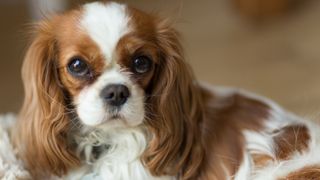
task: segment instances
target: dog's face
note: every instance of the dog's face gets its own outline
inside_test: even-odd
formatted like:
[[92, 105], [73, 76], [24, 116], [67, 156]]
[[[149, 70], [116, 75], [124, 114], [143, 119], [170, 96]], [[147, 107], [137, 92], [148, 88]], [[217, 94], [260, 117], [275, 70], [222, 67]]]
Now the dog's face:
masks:
[[154, 76], [155, 68], [160, 64], [160, 54], [156, 31], [156, 25], [154, 20], [144, 14], [133, 9], [128, 9], [126, 6], [114, 3], [94, 3], [86, 5], [78, 11], [74, 11], [66, 16], [60, 17], [59, 22], [56, 27], [58, 31], [56, 41], [58, 49], [58, 57], [56, 61], [62, 86], [66, 89], [79, 119], [84, 125], [93, 126], [98, 126], [102, 124], [123, 125], [136, 126], [143, 122], [145, 115], [145, 103], [147, 91]]
[[63, 174], [70, 168], [78, 164], [79, 160], [72, 148], [69, 147], [67, 138], [73, 135], [73, 128], [78, 129], [78, 125], [73, 123], [81, 123], [81, 130], [89, 130], [102, 127], [133, 127], [141, 125], [152, 135], [144, 154], [144, 161], [152, 173], [159, 174], [179, 169], [172, 166], [181, 166], [188, 159], [186, 155], [191, 151], [196, 124], [195, 117], [200, 115], [200, 98], [195, 86], [192, 74], [184, 60], [181, 46], [178, 40], [177, 33], [165, 20], [121, 4], [96, 2], [87, 4], [77, 9], [41, 22], [36, 28], [36, 36], [28, 50], [24, 62], [22, 71], [25, 93], [24, 104], [20, 113], [19, 139], [20, 153], [34, 173], [46, 173]]

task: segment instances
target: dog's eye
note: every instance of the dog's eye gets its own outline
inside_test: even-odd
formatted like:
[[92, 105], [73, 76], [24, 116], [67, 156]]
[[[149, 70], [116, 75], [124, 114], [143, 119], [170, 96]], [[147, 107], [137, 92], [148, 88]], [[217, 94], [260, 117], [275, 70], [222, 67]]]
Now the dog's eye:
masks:
[[89, 68], [89, 67], [85, 61], [80, 58], [73, 58], [68, 65], [68, 71], [73, 75], [77, 77], [82, 77], [88, 75], [90, 71]]
[[144, 73], [148, 72], [151, 68], [152, 66], [152, 62], [149, 57], [144, 56], [140, 56], [135, 58], [134, 57], [133, 64], [133, 70], [136, 72], [141, 74]]

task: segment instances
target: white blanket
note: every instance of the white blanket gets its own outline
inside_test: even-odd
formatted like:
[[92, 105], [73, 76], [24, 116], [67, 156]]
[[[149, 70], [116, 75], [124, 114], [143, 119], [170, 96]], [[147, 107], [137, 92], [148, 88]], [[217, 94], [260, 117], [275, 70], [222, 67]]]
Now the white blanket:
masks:
[[16, 151], [13, 147], [11, 141], [10, 143], [10, 139], [8, 131], [12, 126], [14, 126], [16, 118], [13, 114], [9, 114], [5, 115], [0, 115], [0, 179], [9, 180], [24, 180], [31, 179], [31, 177], [28, 171], [24, 169], [21, 160], [17, 159], [16, 155]]

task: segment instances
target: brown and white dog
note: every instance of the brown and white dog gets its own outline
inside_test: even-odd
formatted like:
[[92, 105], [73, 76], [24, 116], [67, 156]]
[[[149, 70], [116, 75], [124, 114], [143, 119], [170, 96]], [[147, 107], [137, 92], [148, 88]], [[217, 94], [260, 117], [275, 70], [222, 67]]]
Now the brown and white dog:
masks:
[[26, 55], [22, 72], [25, 90], [25, 100], [14, 132], [14, 141], [20, 157], [35, 179], [48, 179], [48, 177], [62, 177], [62, 179], [110, 179], [115, 180], [184, 179], [218, 180], [229, 179], [245, 180], [250, 179], [320, 179], [320, 130], [318, 125], [313, 124], [283, 110], [272, 101], [234, 89], [221, 88], [200, 84], [196, 81], [184, 57], [177, 33], [166, 20], [122, 4], [107, 2], [94, 2], [44, 21], [37, 26], [34, 39]]

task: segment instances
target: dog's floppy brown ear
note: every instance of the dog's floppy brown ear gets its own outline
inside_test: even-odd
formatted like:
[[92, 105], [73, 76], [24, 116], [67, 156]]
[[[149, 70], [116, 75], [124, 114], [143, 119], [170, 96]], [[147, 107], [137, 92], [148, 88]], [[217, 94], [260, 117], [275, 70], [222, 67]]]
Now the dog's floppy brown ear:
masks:
[[161, 62], [156, 68], [156, 72], [153, 81], [151, 96], [151, 113], [148, 115], [147, 122], [154, 135], [145, 154], [145, 162], [153, 174], [158, 175], [175, 175], [179, 174], [183, 179], [188, 179], [194, 177], [203, 157], [203, 152], [200, 143], [196, 141], [195, 137], [199, 135], [199, 126], [202, 114], [200, 96], [198, 88], [195, 84], [193, 75], [187, 63], [185, 62], [177, 31], [173, 29], [167, 21], [163, 20], [157, 24], [157, 39], [160, 51]]
[[19, 149], [21, 158], [24, 159], [30, 171], [35, 175], [44, 174], [49, 172], [58, 175], [65, 173], [67, 169], [78, 164], [77, 158], [71, 153], [66, 144], [66, 134], [69, 123], [64, 104], [64, 95], [58, 81], [56, 74], [57, 68], [56, 63], [57, 53], [57, 45], [54, 36], [54, 26], [48, 21], [39, 24], [36, 29], [36, 36], [28, 50], [25, 57], [22, 70], [22, 78], [25, 92], [25, 96], [22, 108], [19, 116], [16, 134], [16, 145]]

